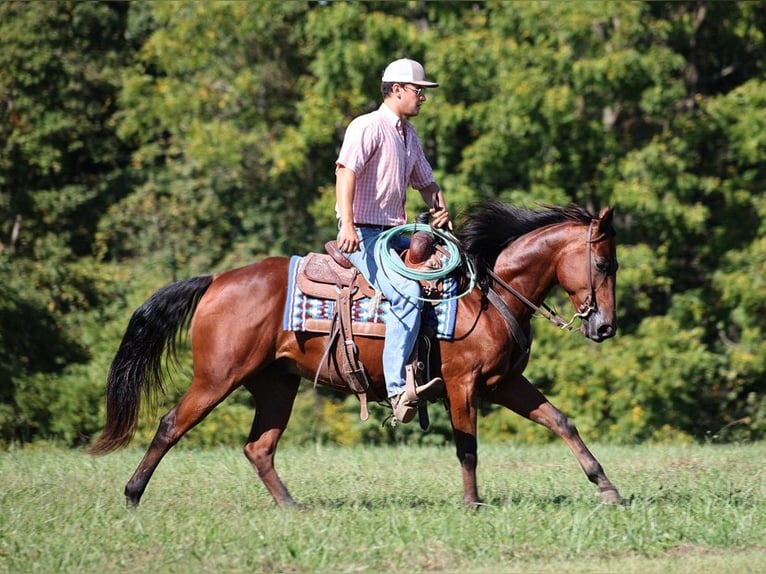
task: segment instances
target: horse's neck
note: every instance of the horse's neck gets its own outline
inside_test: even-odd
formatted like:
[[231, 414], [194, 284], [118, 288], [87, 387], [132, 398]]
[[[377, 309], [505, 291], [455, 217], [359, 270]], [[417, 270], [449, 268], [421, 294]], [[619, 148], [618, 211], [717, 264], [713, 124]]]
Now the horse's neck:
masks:
[[[571, 239], [560, 225], [529, 232], [506, 247], [497, 259], [494, 270], [497, 275], [534, 304], [540, 305], [557, 282], [556, 269], [561, 255]], [[500, 294], [514, 309], [526, 306], [505, 290], [499, 289]]]

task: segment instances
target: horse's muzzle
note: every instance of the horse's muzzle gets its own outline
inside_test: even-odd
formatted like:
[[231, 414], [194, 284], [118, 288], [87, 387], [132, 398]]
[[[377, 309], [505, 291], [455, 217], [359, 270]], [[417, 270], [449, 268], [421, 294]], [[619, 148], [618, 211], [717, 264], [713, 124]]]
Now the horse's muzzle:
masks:
[[616, 320], [607, 320], [602, 317], [600, 313], [597, 313], [582, 321], [581, 332], [588, 338], [596, 342], [601, 342], [615, 336], [617, 331], [617, 327]]

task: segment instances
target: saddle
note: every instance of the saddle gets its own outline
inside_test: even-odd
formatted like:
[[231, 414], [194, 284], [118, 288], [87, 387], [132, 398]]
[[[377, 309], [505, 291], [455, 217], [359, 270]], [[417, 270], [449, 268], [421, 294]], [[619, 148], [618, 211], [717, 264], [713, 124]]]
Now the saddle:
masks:
[[[357, 290], [352, 294], [355, 299], [375, 296], [377, 292], [358, 271], [338, 247], [336, 240], [325, 242], [325, 254], [310, 253], [305, 257], [302, 272], [297, 278], [299, 289], [305, 294], [324, 299], [335, 299], [337, 286], [358, 286]], [[402, 259], [407, 267], [418, 270], [426, 269], [431, 270], [440, 269], [442, 265], [440, 257], [447, 253], [436, 244], [434, 238], [423, 232], [415, 232], [411, 239], [410, 247], [401, 253]], [[434, 281], [421, 280], [421, 287], [426, 297], [437, 298], [443, 296], [443, 280]]]
[[[352, 306], [354, 300], [381, 296], [340, 250], [334, 240], [325, 244], [325, 253], [310, 253], [306, 255], [300, 272], [296, 278], [298, 289], [307, 296], [335, 301], [335, 310], [324, 355], [319, 365], [315, 378], [316, 385], [323, 366], [331, 361], [335, 363], [338, 372], [360, 401], [360, 419], [365, 420], [369, 419], [368, 400], [381, 402], [370, 383], [365, 367], [359, 359], [357, 346], [354, 340], [355, 333], [366, 336], [385, 337], [385, 323], [353, 323]], [[441, 250], [430, 233], [417, 232], [412, 235], [409, 248], [400, 254], [407, 267], [417, 269], [437, 269], [441, 267]], [[416, 347], [415, 356], [406, 369], [408, 387], [417, 387], [423, 375], [427, 375], [428, 356], [423, 362], [417, 358], [425, 348], [426, 356], [430, 350], [430, 333], [425, 333], [423, 339]], [[443, 281], [421, 281], [421, 289], [428, 298], [441, 297], [443, 290]], [[426, 400], [433, 400], [440, 389], [423, 397], [423, 404], [419, 405], [420, 425], [425, 430], [429, 424]]]

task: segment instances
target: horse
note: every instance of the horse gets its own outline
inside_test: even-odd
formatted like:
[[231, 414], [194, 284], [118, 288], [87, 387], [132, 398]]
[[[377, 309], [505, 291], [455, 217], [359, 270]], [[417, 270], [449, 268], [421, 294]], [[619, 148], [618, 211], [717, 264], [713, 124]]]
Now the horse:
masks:
[[[462, 479], [462, 503], [473, 508], [481, 506], [476, 475], [478, 458], [477, 417], [482, 400], [499, 405], [550, 429], [567, 444], [589, 480], [596, 485], [601, 502], [618, 503], [621, 496], [580, 436], [574, 424], [523, 375], [529, 359], [531, 317], [537, 313], [568, 327], [579, 317], [582, 336], [599, 343], [616, 334], [615, 283], [618, 269], [612, 208], [603, 208], [597, 217], [576, 204], [527, 209], [493, 200], [465, 211], [455, 237], [475, 267], [476, 285], [459, 299], [454, 337], [434, 343]], [[298, 506], [274, 467], [278, 441], [287, 427], [301, 379], [313, 379], [327, 347], [327, 335], [285, 331], [281, 321], [287, 297], [288, 257], [266, 257], [247, 266], [176, 281], [159, 289], [133, 313], [109, 371], [106, 388], [106, 421], [101, 434], [89, 448], [91, 454], [106, 454], [128, 444], [135, 433], [142, 395], [155, 395], [163, 389], [164, 362], [176, 356], [176, 341], [185, 333], [190, 334], [193, 374], [190, 387], [162, 418], [149, 448], [125, 487], [126, 503], [137, 506], [155, 470], [170, 449], [233, 391], [243, 385], [254, 398], [255, 414], [243, 452], [277, 505], [286, 508]], [[385, 397], [381, 338], [357, 337], [359, 357], [378, 396]], [[543, 303], [556, 284], [565, 290], [576, 314], [569, 324]], [[338, 378], [322, 375], [317, 383], [338, 386]]]

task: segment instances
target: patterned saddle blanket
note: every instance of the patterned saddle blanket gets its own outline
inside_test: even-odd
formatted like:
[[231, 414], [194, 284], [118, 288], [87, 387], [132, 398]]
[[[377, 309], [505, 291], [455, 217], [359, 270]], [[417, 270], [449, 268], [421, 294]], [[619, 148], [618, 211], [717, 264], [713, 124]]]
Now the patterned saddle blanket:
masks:
[[[283, 329], [289, 331], [329, 333], [331, 329], [336, 305], [335, 297], [318, 297], [306, 294], [300, 288], [299, 276], [307, 259], [316, 254], [311, 254], [305, 257], [293, 256], [290, 261], [287, 296], [283, 319]], [[352, 301], [352, 313], [353, 331], [356, 336], [385, 337], [385, 316], [389, 308], [389, 302], [381, 296], [370, 296], [363, 290]], [[437, 338], [449, 340], [454, 337], [458, 301], [454, 299], [446, 299], [437, 304], [425, 303], [423, 321], [425, 326], [430, 327]], [[457, 289], [456, 282], [448, 278], [445, 282], [445, 295], [453, 296]]]

